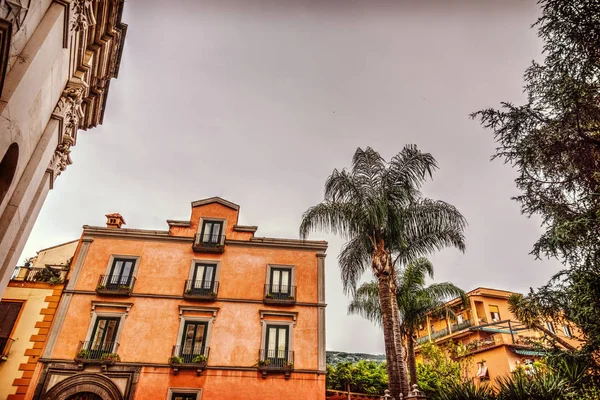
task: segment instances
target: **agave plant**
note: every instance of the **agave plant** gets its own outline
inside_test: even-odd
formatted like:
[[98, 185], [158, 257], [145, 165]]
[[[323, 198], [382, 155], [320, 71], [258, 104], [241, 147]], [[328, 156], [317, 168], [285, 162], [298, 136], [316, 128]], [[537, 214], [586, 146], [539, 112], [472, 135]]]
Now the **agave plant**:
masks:
[[437, 394], [432, 397], [432, 400], [495, 400], [496, 398], [493, 388], [490, 385], [486, 384], [475, 385], [472, 381], [464, 383], [455, 384], [449, 387], [444, 391]]

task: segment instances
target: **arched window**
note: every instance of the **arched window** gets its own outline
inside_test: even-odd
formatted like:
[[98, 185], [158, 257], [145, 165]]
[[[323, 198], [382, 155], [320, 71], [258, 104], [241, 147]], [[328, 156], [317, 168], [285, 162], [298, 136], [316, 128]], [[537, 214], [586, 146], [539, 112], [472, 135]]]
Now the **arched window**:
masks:
[[2, 203], [12, 183], [16, 170], [18, 161], [19, 153], [18, 147], [17, 143], [12, 143], [7, 150], [4, 156], [0, 162], [0, 203]]

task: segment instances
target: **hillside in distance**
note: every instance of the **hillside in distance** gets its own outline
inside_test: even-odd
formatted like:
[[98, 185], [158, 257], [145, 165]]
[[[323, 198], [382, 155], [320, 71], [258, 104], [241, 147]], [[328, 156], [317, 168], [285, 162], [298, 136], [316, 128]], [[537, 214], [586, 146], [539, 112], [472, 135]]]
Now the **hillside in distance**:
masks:
[[355, 363], [361, 360], [380, 362], [385, 362], [385, 354], [377, 354], [353, 353], [333, 351], [326, 351], [326, 361], [327, 365], [336, 365], [339, 363], [348, 362]]

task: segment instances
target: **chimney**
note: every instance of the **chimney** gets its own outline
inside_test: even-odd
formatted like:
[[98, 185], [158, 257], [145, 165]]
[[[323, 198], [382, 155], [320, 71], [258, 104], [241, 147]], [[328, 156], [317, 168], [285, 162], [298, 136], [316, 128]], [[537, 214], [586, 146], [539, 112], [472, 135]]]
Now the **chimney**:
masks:
[[119, 229], [122, 225], [126, 224], [126, 223], [123, 217], [118, 213], [111, 213], [113, 214], [108, 214], [106, 215], [107, 219], [106, 226], [107, 224], [107, 228]]

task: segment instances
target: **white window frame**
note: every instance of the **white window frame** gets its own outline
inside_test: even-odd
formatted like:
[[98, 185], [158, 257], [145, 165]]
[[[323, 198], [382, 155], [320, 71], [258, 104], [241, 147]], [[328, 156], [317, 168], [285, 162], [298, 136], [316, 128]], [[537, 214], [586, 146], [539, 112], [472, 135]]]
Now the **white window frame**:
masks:
[[[98, 318], [119, 318], [119, 322], [117, 332], [115, 338], [115, 343], [118, 343], [120, 346], [120, 339], [123, 329], [126, 317], [127, 317], [127, 311], [119, 312], [100, 312], [92, 311], [92, 317], [86, 335], [85, 342], [90, 342], [92, 333], [95, 326]], [[118, 347], [116, 351], [118, 354]]]
[[[296, 324], [297, 314], [296, 312], [290, 312], [276, 311], [270, 312], [266, 310], [261, 310], [261, 322], [262, 326], [261, 339], [261, 345], [260, 349], [266, 349], [266, 345], [267, 325], [284, 325], [288, 326], [288, 351], [294, 351], [294, 336], [293, 332]], [[264, 319], [264, 315], [265, 316], [280, 318], [292, 318], [292, 320], [286, 319]]]
[[220, 271], [221, 270], [220, 265], [221, 261], [220, 260], [208, 259], [193, 259], [190, 265], [190, 267], [187, 280], [192, 280], [195, 267], [196, 263], [207, 264], [211, 264], [215, 265], [215, 272], [214, 281], [219, 283]]
[[551, 332], [551, 333], [556, 334], [555, 328], [553, 322], [551, 321], [546, 321], [546, 329]]
[[[282, 264], [267, 264], [265, 283], [267, 285], [271, 285], [270, 279], [271, 275], [271, 269], [274, 268], [290, 269], [291, 278], [290, 281], [290, 286], [296, 287], [296, 266], [294, 265]], [[297, 292], [296, 290], [295, 296], [297, 299]]]
[[[211, 221], [218, 222], [222, 222], [222, 230], [221, 235], [224, 239], [226, 236], [227, 220], [228, 219], [224, 218], [201, 217], [199, 221], [197, 232], [199, 236], [202, 232], [203, 226], [205, 221], [209, 222]], [[220, 244], [223, 245], [222, 241]]]
[[570, 338], [572, 337], [572, 333], [570, 327], [567, 325], [563, 325], [563, 333], [564, 333], [566, 337]]
[[136, 279], [139, 267], [141, 256], [129, 255], [111, 254], [109, 258], [109, 261], [104, 274], [105, 276], [109, 275], [115, 258], [120, 259], [126, 259], [133, 260], [134, 262], [134, 266], [133, 271], [131, 276]]
[[202, 397], [202, 388], [168, 388], [166, 400], [172, 400], [173, 393], [197, 394], [197, 400], [200, 400]]
[[197, 316], [184, 316], [183, 314], [180, 318], [180, 323], [177, 336], [176, 345], [181, 346], [184, 344], [181, 342], [183, 335], [183, 330], [186, 322], [207, 322], [207, 329], [205, 343], [205, 347], [210, 347], [210, 343], [212, 331], [212, 325], [215, 317]]

